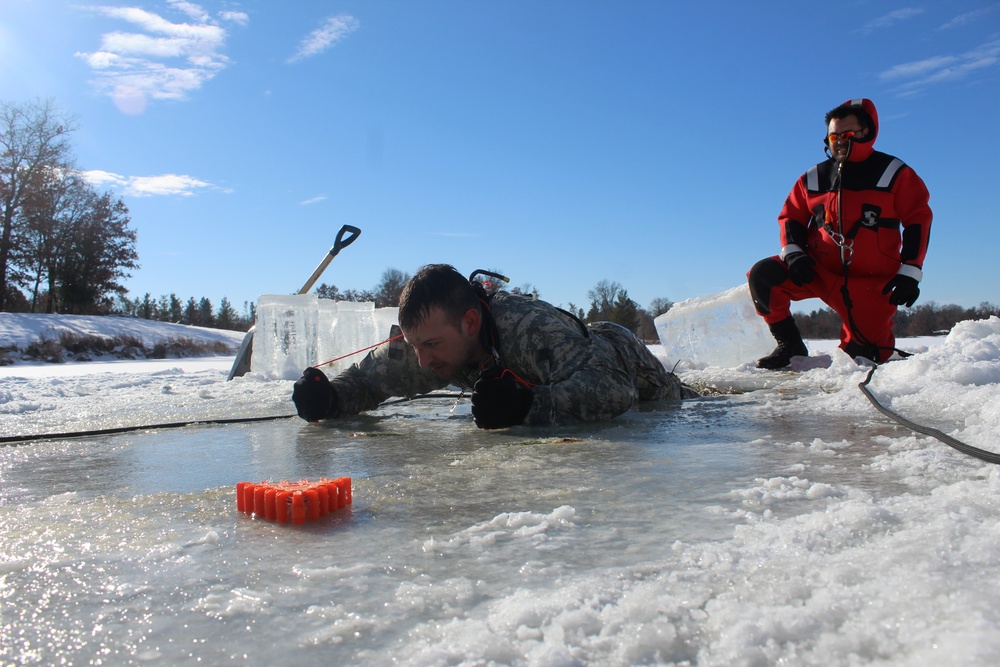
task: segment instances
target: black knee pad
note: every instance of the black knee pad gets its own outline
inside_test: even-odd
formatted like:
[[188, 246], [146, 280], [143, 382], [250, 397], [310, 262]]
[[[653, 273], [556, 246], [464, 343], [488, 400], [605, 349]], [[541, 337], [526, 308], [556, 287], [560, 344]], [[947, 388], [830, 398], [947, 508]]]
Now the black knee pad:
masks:
[[783, 262], [772, 257], [758, 261], [748, 272], [748, 283], [752, 299], [758, 313], [765, 315], [770, 314], [770, 292], [773, 287], [784, 282], [788, 277], [787, 268]]

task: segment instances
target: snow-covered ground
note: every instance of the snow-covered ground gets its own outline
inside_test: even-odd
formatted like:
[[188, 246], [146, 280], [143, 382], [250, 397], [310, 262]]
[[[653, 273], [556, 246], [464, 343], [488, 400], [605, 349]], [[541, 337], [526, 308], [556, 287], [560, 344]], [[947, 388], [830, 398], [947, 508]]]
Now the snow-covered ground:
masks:
[[[71, 316], [17, 313], [0, 313], [0, 349], [11, 348], [25, 349], [29, 344], [45, 340], [59, 341], [61, 335], [68, 334], [81, 337], [102, 337], [111, 339], [129, 337], [141, 341], [147, 349], [157, 344], [182, 339], [205, 345], [221, 343], [236, 349], [245, 334], [238, 332], [154, 321], [131, 317], [97, 316]], [[16, 364], [22, 360], [16, 355], [12, 355], [11, 360]]]
[[[297, 657], [371, 664], [676, 665], [1000, 665], [1000, 470], [883, 418], [857, 388], [867, 372], [828, 341], [809, 341], [811, 356], [796, 373], [759, 371], [749, 363], [735, 368], [677, 368], [684, 381], [719, 392], [669, 411], [634, 411], [605, 425], [548, 431], [478, 432], [465, 403], [387, 408], [342, 424], [309, 425], [294, 418], [266, 427], [193, 428], [100, 439], [76, 437], [0, 449], [0, 593], [4, 605], [0, 659], [3, 664], [79, 662], [170, 664], [185, 658], [211, 664]], [[291, 382], [250, 375], [226, 382], [233, 357], [0, 366], [0, 437], [224, 418], [292, 415]], [[898, 341], [915, 356], [878, 367], [870, 386], [879, 401], [907, 418], [982, 449], [1000, 452], [1000, 318], [958, 324], [947, 337]], [[292, 532], [242, 518], [231, 508], [231, 483], [317, 472], [355, 478], [354, 515], [311, 530]]]

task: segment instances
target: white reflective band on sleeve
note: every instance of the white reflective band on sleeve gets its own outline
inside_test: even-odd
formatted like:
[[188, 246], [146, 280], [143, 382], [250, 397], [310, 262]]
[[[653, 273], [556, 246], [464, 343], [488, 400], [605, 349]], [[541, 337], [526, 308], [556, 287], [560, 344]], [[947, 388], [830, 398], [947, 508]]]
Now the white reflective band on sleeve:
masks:
[[902, 264], [896, 275], [903, 275], [912, 278], [918, 282], [922, 281], [922, 270], [915, 266], [906, 264]]
[[900, 159], [894, 158], [887, 167], [877, 184], [876, 187], [881, 188], [888, 187], [899, 170], [904, 164]]
[[806, 182], [807, 190], [815, 192], [819, 190], [818, 166], [812, 166], [806, 174]]
[[788, 255], [797, 252], [804, 252], [801, 247], [796, 244], [790, 244], [783, 247], [779, 253], [779, 257], [784, 261], [786, 260]]

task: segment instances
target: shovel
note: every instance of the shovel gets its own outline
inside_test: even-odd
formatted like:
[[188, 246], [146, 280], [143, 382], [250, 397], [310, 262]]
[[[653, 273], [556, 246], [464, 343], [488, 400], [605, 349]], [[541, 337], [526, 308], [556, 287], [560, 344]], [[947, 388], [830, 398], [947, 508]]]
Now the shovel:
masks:
[[[351, 244], [362, 233], [359, 228], [349, 225], [344, 225], [338, 232], [335, 243], [303, 286], [295, 293], [300, 295], [308, 293], [327, 267], [342, 249]], [[254, 332], [253, 325], [246, 334], [240, 346], [227, 380], [231, 380], [235, 377], [242, 376], [250, 371]]]

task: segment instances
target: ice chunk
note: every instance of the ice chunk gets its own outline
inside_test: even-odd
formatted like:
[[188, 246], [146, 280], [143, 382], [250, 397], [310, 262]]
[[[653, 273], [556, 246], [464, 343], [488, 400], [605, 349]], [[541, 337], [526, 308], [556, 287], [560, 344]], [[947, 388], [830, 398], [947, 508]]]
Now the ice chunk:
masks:
[[773, 349], [775, 342], [762, 318], [755, 311], [747, 284], [720, 293], [678, 302], [668, 311], [655, 319], [654, 323], [670, 367], [678, 361], [689, 368], [722, 367], [736, 367], [766, 355]]
[[324, 366], [322, 370], [330, 376], [335, 375], [353, 364], [361, 361], [367, 353], [351, 354], [358, 351], [381, 342], [388, 338], [391, 327], [397, 320], [398, 308], [376, 308], [373, 302], [335, 302], [325, 299], [319, 299], [319, 330], [318, 345], [320, 358], [317, 363], [337, 359], [335, 362]]
[[380, 341], [389, 338], [392, 327], [398, 324], [398, 307], [386, 307], [384, 308], [376, 308], [374, 312], [376, 331], [376, 335]]
[[[374, 338], [374, 302], [336, 302], [322, 298], [319, 302], [319, 325], [318, 358], [314, 364], [336, 359], [376, 342]], [[341, 359], [321, 369], [331, 377], [360, 359], [352, 356]]]
[[318, 360], [317, 338], [318, 316], [318, 299], [315, 294], [299, 295], [261, 295], [258, 300], [251, 367], [253, 373], [260, 373], [272, 378], [296, 379], [306, 367], [316, 364]]
[[372, 302], [336, 302], [326, 299], [318, 299], [315, 294], [300, 295], [261, 295], [258, 302], [251, 370], [269, 378], [297, 379], [305, 368], [336, 359], [334, 363], [322, 366], [322, 370], [331, 377], [362, 359], [364, 354], [350, 354], [385, 340], [397, 318], [398, 308], [375, 308]]

